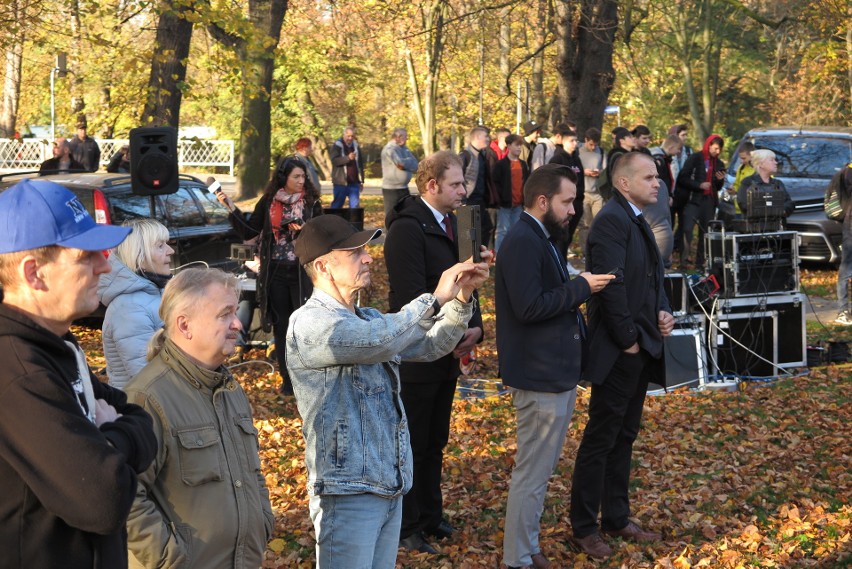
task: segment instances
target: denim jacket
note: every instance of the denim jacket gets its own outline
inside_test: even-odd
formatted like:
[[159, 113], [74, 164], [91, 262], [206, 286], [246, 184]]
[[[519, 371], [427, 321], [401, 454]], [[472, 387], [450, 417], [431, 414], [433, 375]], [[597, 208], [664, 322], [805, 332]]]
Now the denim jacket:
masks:
[[402, 495], [411, 489], [413, 470], [408, 424], [400, 397], [399, 365], [401, 361], [432, 361], [452, 351], [463, 336], [475, 305], [454, 300], [443, 306], [437, 318], [431, 317], [434, 296], [424, 293], [392, 314], [382, 314], [373, 308], [357, 308], [355, 314], [326, 293], [315, 289], [309, 301], [291, 316], [286, 340], [287, 360], [299, 412], [303, 420], [309, 495], [334, 495], [369, 493], [390, 497]]

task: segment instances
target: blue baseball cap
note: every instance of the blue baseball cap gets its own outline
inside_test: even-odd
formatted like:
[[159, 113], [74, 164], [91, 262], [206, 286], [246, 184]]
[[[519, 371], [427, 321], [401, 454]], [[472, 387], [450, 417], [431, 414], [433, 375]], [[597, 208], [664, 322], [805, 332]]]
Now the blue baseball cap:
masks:
[[122, 242], [130, 232], [132, 228], [109, 225], [97, 224], [74, 193], [53, 182], [26, 179], [16, 184], [0, 194], [0, 254], [19, 252], [54, 245], [87, 251], [104, 250], [114, 248]]

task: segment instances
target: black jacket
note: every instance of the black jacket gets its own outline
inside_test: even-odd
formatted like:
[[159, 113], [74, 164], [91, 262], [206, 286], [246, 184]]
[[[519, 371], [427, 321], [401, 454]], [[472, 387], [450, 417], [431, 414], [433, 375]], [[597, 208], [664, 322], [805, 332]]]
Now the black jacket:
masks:
[[[389, 282], [389, 309], [393, 313], [421, 294], [434, 292], [443, 272], [458, 262], [458, 247], [446, 234], [420, 196], [407, 196], [396, 206], [387, 221], [388, 232], [385, 241], [384, 250]], [[400, 378], [403, 383], [422, 383], [452, 380], [460, 375], [458, 360], [451, 353], [435, 361], [427, 363], [403, 362], [400, 367]], [[483, 327], [478, 305], [467, 327]], [[457, 236], [456, 217], [451, 214], [451, 223]]]
[[82, 164], [86, 171], [95, 172], [99, 169], [101, 152], [97, 142], [92, 138], [88, 136], [82, 140], [77, 136], [74, 136], [69, 140], [72, 156], [78, 163]]
[[587, 250], [587, 270], [593, 273], [607, 273], [615, 269], [616, 277], [600, 293], [593, 295], [588, 304], [589, 326], [589, 361], [584, 372], [584, 378], [595, 384], [603, 383], [621, 351], [638, 342], [640, 347], [656, 358], [659, 366], [655, 373], [660, 384], [665, 382], [663, 350], [663, 339], [658, 327], [658, 312], [672, 312], [663, 287], [663, 263], [653, 235], [650, 230], [645, 231], [621, 192], [615, 191], [596, 217], [589, 232]]
[[781, 190], [784, 194], [784, 217], [788, 217], [795, 210], [795, 205], [785, 187], [783, 183], [778, 179], [773, 177], [768, 184], [764, 184], [759, 174], [755, 173], [743, 179], [737, 194], [737, 200], [743, 217], [747, 217], [748, 209], [748, 193], [751, 188], [768, 187], [773, 187]]
[[[695, 152], [689, 155], [678, 175], [676, 185], [676, 191], [679, 195], [683, 190], [688, 190], [690, 198], [698, 197], [704, 194], [704, 190], [699, 186], [705, 182], [707, 173], [705, 163], [702, 152]], [[718, 193], [723, 187], [724, 179], [717, 179], [714, 175], [712, 183], [712, 195], [714, 203], [718, 201]], [[724, 172], [726, 168], [724, 163], [721, 159], [717, 158], [715, 162], [715, 168], [714, 172]]]
[[553, 393], [567, 391], [574, 388], [580, 380], [584, 329], [579, 307], [591, 294], [587, 280], [580, 278], [564, 281], [551, 246], [537, 221], [527, 213], [522, 213], [519, 222], [512, 226], [501, 244], [495, 277], [495, 290], [498, 356], [503, 384], [520, 389]]
[[112, 156], [106, 168], [107, 172], [112, 173], [130, 173], [131, 166], [130, 161], [126, 156], [128, 155], [119, 151]]
[[610, 175], [615, 164], [620, 157], [629, 151], [619, 146], [615, 146], [608, 152], [606, 161], [607, 163], [606, 169]]
[[569, 167], [574, 173], [577, 178], [576, 187], [576, 202], [581, 202], [584, 197], [584, 188], [585, 182], [584, 169], [581, 161], [576, 151], [572, 154], [568, 154], [562, 146], [557, 146], [555, 150], [554, 154], [549, 163], [553, 164], [557, 164]]
[[39, 175], [53, 174], [59, 172], [82, 172], [86, 171], [84, 167], [72, 157], [68, 168], [66, 169], [60, 170], [60, 159], [56, 157], [44, 161], [40, 166], [39, 171]]
[[[274, 265], [274, 270], [294, 270], [299, 271], [299, 278], [301, 285], [301, 305], [309, 298], [313, 289], [310, 281], [298, 265], [287, 266], [283, 263], [275, 263], [271, 258], [274, 246], [274, 235], [271, 225], [269, 211], [270, 203], [275, 195], [271, 193], [265, 193], [256, 204], [252, 213], [246, 222], [244, 213], [238, 208], [230, 214], [229, 218], [236, 233], [245, 241], [261, 235], [258, 244], [258, 255], [260, 259], [260, 270], [256, 283], [256, 296], [260, 309], [262, 324], [265, 331], [270, 331], [275, 317], [271, 314], [267, 293]], [[323, 213], [321, 202], [318, 198], [312, 205], [306, 206], [304, 212], [305, 222]]]
[[[512, 187], [511, 162], [508, 156], [501, 159], [496, 162], [492, 171], [492, 180], [499, 199], [499, 207], [506, 208], [513, 207], [512, 202]], [[522, 182], [525, 184], [530, 174], [529, 166], [526, 161], [518, 160], [522, 168]]]
[[78, 376], [76, 356], [63, 340], [74, 341], [70, 333], [61, 338], [42, 328], [22, 313], [5, 305], [0, 305], [0, 358], [4, 363], [0, 378], [0, 477], [3, 483], [0, 501], [0, 568], [19, 568], [53, 567], [114, 569], [127, 567], [127, 536], [125, 522], [136, 494], [137, 474], [145, 470], [154, 458], [157, 446], [150, 416], [137, 405], [129, 404], [124, 392], [101, 383], [92, 375], [94, 396], [111, 404], [122, 415], [117, 420], [98, 427], [85, 416], [71, 384]]

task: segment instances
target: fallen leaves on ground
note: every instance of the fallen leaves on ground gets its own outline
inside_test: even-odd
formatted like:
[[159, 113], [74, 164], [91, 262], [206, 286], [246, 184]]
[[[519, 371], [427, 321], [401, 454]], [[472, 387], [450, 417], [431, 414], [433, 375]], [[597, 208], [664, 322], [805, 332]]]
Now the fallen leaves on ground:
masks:
[[[608, 563], [596, 563], [570, 550], [568, 517], [571, 472], [587, 411], [588, 391], [581, 390], [563, 456], [550, 483], [542, 521], [541, 548], [557, 567], [584, 568], [601, 567], [646, 568], [847, 567], [852, 553], [852, 482], [850, 440], [852, 436], [852, 382], [848, 367], [831, 367], [811, 371], [809, 375], [735, 393], [672, 394], [647, 399], [642, 431], [634, 451], [632, 502], [634, 516], [645, 526], [663, 531], [665, 538], [661, 544], [637, 545], [615, 540], [615, 557]], [[503, 517], [515, 446], [514, 413], [508, 395], [456, 401], [450, 443], [445, 456], [445, 511], [460, 532], [440, 545], [444, 555], [435, 558], [400, 551], [398, 568], [448, 568], [499, 567], [501, 561]], [[234, 370], [252, 401], [259, 435], [263, 467], [276, 517], [275, 538], [269, 543], [265, 568], [311, 567], [314, 563], [313, 527], [308, 516], [303, 438], [294, 400], [278, 396], [278, 381], [265, 364], [248, 364]], [[82, 343], [89, 353], [99, 350], [99, 334], [86, 330]], [[262, 350], [253, 350], [249, 357], [265, 360]]]

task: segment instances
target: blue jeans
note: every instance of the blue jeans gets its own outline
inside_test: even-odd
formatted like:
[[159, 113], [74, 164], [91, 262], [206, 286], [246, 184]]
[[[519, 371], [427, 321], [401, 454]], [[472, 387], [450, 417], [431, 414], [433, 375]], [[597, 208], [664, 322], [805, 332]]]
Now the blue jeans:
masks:
[[349, 199], [349, 208], [359, 208], [361, 184], [359, 183], [352, 184], [344, 185], [333, 184], [333, 199], [330, 208], [342, 208], [347, 196]]
[[518, 221], [523, 210], [523, 206], [514, 206], [516, 207], [506, 208], [502, 207], [497, 210], [497, 224], [495, 242], [495, 252], [499, 250], [499, 247], [503, 239], [511, 226]]
[[310, 497], [309, 510], [317, 538], [316, 554], [317, 558], [317, 569], [345, 568], [350, 569], [394, 569], [397, 555], [402, 511], [402, 496], [390, 498], [369, 494], [353, 494], [349, 495], [315, 495]]
[[837, 307], [839, 311], [849, 309], [849, 299], [848, 280], [852, 275], [852, 229], [847, 229], [845, 221], [842, 237], [842, 254], [840, 264], [838, 268], [837, 289]]

